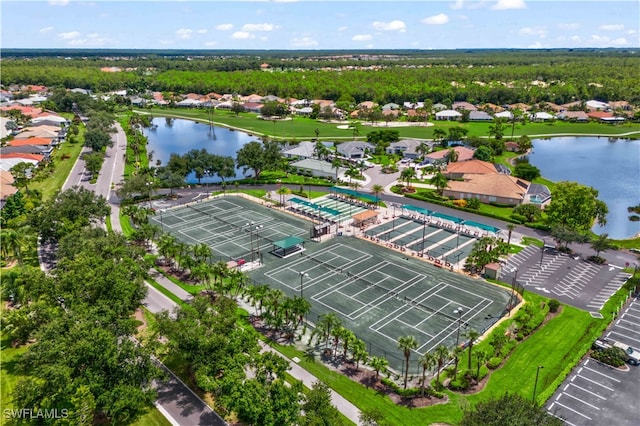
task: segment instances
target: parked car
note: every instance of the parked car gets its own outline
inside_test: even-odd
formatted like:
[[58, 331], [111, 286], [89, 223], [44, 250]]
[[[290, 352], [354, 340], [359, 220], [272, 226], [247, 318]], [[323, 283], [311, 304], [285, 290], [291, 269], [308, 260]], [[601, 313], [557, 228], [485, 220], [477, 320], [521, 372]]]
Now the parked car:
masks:
[[596, 339], [592, 345], [592, 349], [597, 350], [603, 350], [612, 348], [612, 344], [610, 344], [607, 340], [603, 339]]
[[640, 365], [640, 351], [637, 350], [630, 346], [620, 342], [613, 342], [613, 346], [622, 349], [626, 355], [626, 362], [636, 366]]

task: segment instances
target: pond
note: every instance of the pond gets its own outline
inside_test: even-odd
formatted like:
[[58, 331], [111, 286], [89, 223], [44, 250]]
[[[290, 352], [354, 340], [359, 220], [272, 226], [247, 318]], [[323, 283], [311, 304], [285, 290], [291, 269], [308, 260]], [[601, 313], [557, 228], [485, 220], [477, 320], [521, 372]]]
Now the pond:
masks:
[[[177, 119], [171, 119], [162, 117], [152, 119], [153, 128], [145, 132], [149, 139], [148, 151], [153, 151], [153, 162], [160, 160], [162, 165], [166, 165], [172, 153], [182, 155], [193, 149], [206, 149], [209, 153], [236, 158], [236, 152], [247, 143], [257, 139], [257, 138], [246, 133], [208, 125], [189, 120]], [[221, 181], [217, 176], [202, 178], [201, 183], [212, 183]], [[241, 179], [245, 177], [241, 169], [236, 169], [236, 177], [228, 180]], [[188, 183], [198, 183], [193, 173], [186, 178]], [[247, 174], [252, 174], [251, 170], [247, 170]]]
[[632, 237], [640, 232], [640, 222], [630, 222], [627, 208], [640, 204], [640, 140], [617, 139], [604, 137], [556, 137], [548, 139], [533, 139], [533, 151], [529, 156], [530, 163], [540, 169], [542, 176], [553, 181], [574, 181], [594, 188], [599, 191], [599, 199], [605, 202], [608, 207], [607, 223], [604, 227], [596, 226], [592, 229], [596, 234], [607, 233], [610, 238], [621, 239]]

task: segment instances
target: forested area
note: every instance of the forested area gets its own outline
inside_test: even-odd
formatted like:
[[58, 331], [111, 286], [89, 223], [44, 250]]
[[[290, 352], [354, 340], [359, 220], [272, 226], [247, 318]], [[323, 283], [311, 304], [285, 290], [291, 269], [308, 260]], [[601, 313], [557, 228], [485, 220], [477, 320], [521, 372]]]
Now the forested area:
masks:
[[[98, 58], [73, 59], [39, 58], [25, 60], [3, 59], [3, 84], [39, 84], [50, 86], [79, 87], [99, 92], [126, 88], [132, 92], [142, 93], [147, 90], [183, 93], [227, 93], [272, 95], [299, 98], [364, 101], [369, 99], [379, 103], [429, 100], [439, 102], [467, 101], [473, 103], [489, 102], [493, 104], [551, 102], [561, 104], [577, 100], [596, 99], [603, 101], [624, 100], [634, 103], [640, 102], [640, 58], [625, 50], [585, 51], [454, 51], [421, 53], [412, 55], [380, 56], [373, 59], [337, 52], [346, 57], [303, 57], [263, 56], [205, 57], [138, 57], [109, 60]], [[101, 72], [100, 67], [122, 67], [122, 72]], [[272, 72], [260, 71], [260, 63], [268, 63]]]

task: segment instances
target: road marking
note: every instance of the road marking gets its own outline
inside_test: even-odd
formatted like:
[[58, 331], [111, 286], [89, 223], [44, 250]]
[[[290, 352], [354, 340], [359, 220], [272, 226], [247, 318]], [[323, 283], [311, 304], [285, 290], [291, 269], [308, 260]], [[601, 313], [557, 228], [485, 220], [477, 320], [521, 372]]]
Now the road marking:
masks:
[[575, 400], [591, 407], [599, 411], [600, 409], [600, 408], [596, 406], [586, 402], [575, 396], [568, 393], [563, 393], [566, 395], [571, 398], [575, 399]]
[[575, 384], [571, 383], [571, 386], [575, 387], [579, 389], [595, 396], [598, 398], [599, 398], [606, 401], [607, 399], [587, 389], [581, 387]]
[[614, 389], [606, 386], [589, 378], [585, 376], [580, 376], [580, 378], [586, 380], [604, 388], [612, 392], [614, 391]]
[[167, 420], [172, 426], [181, 426], [179, 422], [178, 422], [160, 405], [158, 401], [155, 401], [154, 404], [155, 406], [158, 410]]
[[556, 401], [556, 404], [579, 415], [589, 420], [591, 420], [593, 419], [584, 414], [567, 406]]
[[595, 373], [598, 374], [602, 375], [602, 376], [619, 383], [622, 382], [619, 380], [614, 378], [603, 373], [598, 371], [591, 368], [585, 367], [586, 369]]

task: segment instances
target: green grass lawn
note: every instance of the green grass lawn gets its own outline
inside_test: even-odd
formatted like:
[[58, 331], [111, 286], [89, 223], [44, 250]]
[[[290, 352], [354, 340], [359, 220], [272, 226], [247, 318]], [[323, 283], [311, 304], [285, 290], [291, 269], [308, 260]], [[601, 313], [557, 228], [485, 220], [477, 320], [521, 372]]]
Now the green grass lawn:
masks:
[[[237, 116], [233, 112], [216, 111], [212, 118], [214, 123], [246, 131], [256, 135], [267, 135], [278, 138], [293, 140], [300, 140], [316, 138], [315, 129], [319, 130], [319, 139], [338, 139], [349, 140], [354, 138], [351, 130], [338, 129], [337, 124], [326, 123], [307, 118], [296, 117], [292, 120], [277, 122], [258, 120], [255, 114], [247, 113], [242, 113]], [[634, 123], [627, 123], [615, 126], [597, 123], [567, 123], [558, 121], [552, 124], [546, 123], [529, 123], [525, 125], [517, 125], [514, 134], [514, 138], [524, 134], [531, 136], [541, 136], [559, 134], [592, 135], [618, 135], [633, 132], [640, 132], [640, 124]], [[452, 127], [459, 126], [468, 130], [468, 136], [488, 137], [490, 123], [471, 122], [467, 123], [453, 122], [438, 122], [435, 126], [427, 127], [404, 127], [394, 128], [404, 138], [432, 139], [434, 128], [442, 128], [446, 130]], [[207, 110], [163, 108], [149, 111], [154, 115], [207, 121]], [[363, 125], [357, 138], [362, 140], [370, 131], [379, 129]], [[511, 126], [505, 126], [505, 138], [511, 137]]]
[[[26, 346], [15, 348], [11, 347], [10, 341], [6, 336], [2, 336], [1, 343], [0, 354], [1, 361], [0, 364], [0, 405], [3, 409], [19, 408], [14, 406], [12, 399], [12, 393], [17, 383], [22, 377], [16, 370], [17, 366], [17, 358], [27, 350]], [[7, 420], [4, 415], [0, 415], [0, 425], [13, 425], [15, 422]]]
[[160, 412], [157, 408], [153, 407], [149, 411], [146, 415], [142, 416], [138, 421], [132, 424], [132, 426], [171, 426], [171, 424]]
[[[61, 190], [75, 163], [82, 149], [82, 136], [84, 132], [84, 127], [81, 128], [77, 143], [73, 144], [66, 142], [61, 144], [59, 149], [55, 150], [52, 157], [55, 165], [54, 172], [39, 182], [33, 182], [29, 184], [29, 189], [36, 189], [42, 192], [43, 201], [52, 197]], [[68, 156], [68, 158], [62, 158]]]

